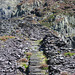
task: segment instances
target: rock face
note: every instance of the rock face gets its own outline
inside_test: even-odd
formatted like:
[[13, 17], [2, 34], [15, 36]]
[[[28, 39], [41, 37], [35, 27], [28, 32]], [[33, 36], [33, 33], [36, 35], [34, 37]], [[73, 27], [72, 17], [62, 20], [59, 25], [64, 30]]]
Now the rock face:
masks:
[[68, 74], [72, 75], [74, 72], [75, 74], [74, 70], [75, 72], [75, 64], [74, 59], [75, 61], [75, 56], [73, 56], [69, 55], [71, 56], [67, 55], [65, 57], [65, 53], [72, 52], [70, 53], [74, 53], [75, 52], [72, 48], [68, 48], [68, 45], [63, 41], [59, 39], [59, 38], [52, 34], [48, 34], [50, 35], [46, 35], [42, 42], [40, 43], [42, 43], [41, 48], [41, 50], [43, 50], [45, 55], [46, 55], [49, 60], [48, 59], [49, 70], [50, 74], [48, 75], [60, 75], [61, 72], [67, 72], [67, 74], [65, 75], [70, 75]]
[[73, 35], [72, 42], [72, 47], [75, 48], [75, 37]]
[[4, 19], [13, 17], [17, 17], [22, 15], [26, 13], [27, 14], [28, 13], [33, 9], [41, 6], [42, 1], [38, 0], [39, 1], [33, 0], [0, 0], [0, 4], [1, 2], [0, 7], [0, 19]]
[[72, 37], [75, 36], [75, 20], [74, 16], [67, 15], [69, 16], [63, 15], [57, 15], [55, 19], [55, 21], [56, 21], [54, 26], [51, 28], [57, 31], [61, 36], [64, 41], [69, 44], [70, 44], [71, 47], [73, 44], [72, 40], [73, 41]]
[[0, 0], [0, 19], [3, 18], [3, 19], [6, 18], [10, 18], [12, 13], [13, 13], [15, 8], [16, 8], [16, 4], [19, 2], [16, 0]]

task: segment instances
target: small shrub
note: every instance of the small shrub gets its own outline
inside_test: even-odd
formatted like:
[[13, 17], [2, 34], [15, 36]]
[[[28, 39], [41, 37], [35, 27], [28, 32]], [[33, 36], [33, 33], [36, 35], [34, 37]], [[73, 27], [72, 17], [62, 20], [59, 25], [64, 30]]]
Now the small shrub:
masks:
[[52, 24], [48, 22], [41, 22], [41, 25], [48, 27], [50, 27]]
[[2, 45], [0, 46], [3, 48], [6, 46]]
[[6, 8], [9, 10], [12, 8], [9, 6]]
[[58, 53], [61, 53], [59, 50]]
[[75, 5], [75, 1], [73, 1], [74, 6]]
[[25, 58], [23, 58], [18, 61], [20, 62], [27, 62], [29, 61]]
[[41, 69], [46, 70], [48, 69], [48, 65], [46, 64], [42, 64], [40, 67]]

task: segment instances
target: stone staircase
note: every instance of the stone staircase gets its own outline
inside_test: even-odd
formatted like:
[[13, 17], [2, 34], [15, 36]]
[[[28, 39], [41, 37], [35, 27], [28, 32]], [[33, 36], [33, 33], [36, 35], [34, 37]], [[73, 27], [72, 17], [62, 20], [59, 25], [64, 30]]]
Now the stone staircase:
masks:
[[48, 69], [45, 70], [40, 68], [41, 65], [46, 63], [45, 60], [42, 59], [45, 59], [45, 56], [44, 56], [42, 51], [39, 51], [39, 42], [34, 42], [33, 40], [32, 45], [32, 52], [31, 50], [32, 56], [30, 57], [29, 64], [29, 75], [48, 75]]
[[30, 59], [29, 64], [29, 75], [48, 75], [48, 71], [47, 73], [48, 70], [44, 70], [40, 68], [40, 65], [42, 65], [43, 59], [42, 61], [43, 58], [38, 57], [42, 55], [38, 54], [41, 52], [35, 51], [31, 52], [33, 53]]
[[[30, 53], [32, 54], [29, 59], [27, 63], [28, 63], [28, 69], [26, 70], [28, 70], [26, 74], [24, 73], [20, 73], [20, 70], [19, 73], [16, 75], [49, 75], [48, 72], [48, 67], [45, 69], [41, 68], [42, 63], [43, 64], [46, 64], [47, 65], [45, 60], [48, 59], [44, 56], [46, 55], [43, 55], [43, 51], [39, 51], [39, 45], [40, 47], [39, 41], [31, 41], [32, 45]], [[23, 62], [23, 64], [24, 64], [24, 63]], [[26, 63], [25, 62], [25, 64], [26, 64]], [[22, 68], [23, 68], [23, 67], [22, 66]]]

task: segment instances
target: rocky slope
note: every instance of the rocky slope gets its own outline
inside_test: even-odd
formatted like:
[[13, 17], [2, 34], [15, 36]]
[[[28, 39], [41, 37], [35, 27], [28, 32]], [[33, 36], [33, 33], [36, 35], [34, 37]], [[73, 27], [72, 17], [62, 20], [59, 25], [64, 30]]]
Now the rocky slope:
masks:
[[59, 14], [59, 12], [63, 13], [67, 13], [68, 12], [72, 14], [75, 13], [75, 4], [74, 0], [70, 1], [71, 0], [66, 1], [68, 0], [9, 0], [3, 1], [5, 0], [0, 0], [0, 4], [1, 2], [0, 7], [0, 18], [4, 18], [2, 19], [6, 18], [10, 18], [16, 16], [21, 16], [21, 15], [30, 13], [30, 11], [36, 9], [34, 8], [38, 8], [42, 10], [42, 9], [46, 10], [47, 8], [49, 10], [50, 8], [50, 11], [54, 13], [58, 12]]
[[[75, 50], [72, 48], [67, 46], [69, 46], [68, 42], [67, 45], [63, 40], [63, 39], [58, 37], [56, 33], [52, 32], [52, 30], [46, 27], [39, 24], [38, 23], [37, 21], [33, 21], [35, 20], [31, 18], [33, 17], [28, 16], [26, 17], [21, 17], [14, 19], [16, 18], [14, 18], [7, 20], [1, 20], [1, 29], [0, 33], [1, 32], [0, 36], [1, 34], [0, 41], [0, 57], [1, 55], [0, 62], [1, 62], [0, 65], [0, 75], [14, 75], [18, 74], [19, 75], [23, 74], [28, 75], [28, 74], [33, 75], [40, 75], [38, 74], [43, 75], [53, 75], [51, 74], [58, 75], [62, 75], [64, 73], [67, 75], [74, 75], [75, 67], [75, 62], [74, 64], [75, 60], [74, 61], [75, 57]], [[44, 62], [44, 66], [47, 66], [46, 67], [43, 71], [43, 67], [41, 70], [40, 67], [42, 62], [42, 65]], [[29, 56], [29, 57], [26, 55], [32, 55], [31, 57]], [[31, 52], [29, 53], [27, 54], [27, 52]], [[47, 63], [49, 65], [46, 65]], [[44, 56], [43, 54], [44, 52]], [[41, 58], [40, 56], [41, 54]], [[5, 28], [7, 29], [4, 29]], [[40, 59], [42, 60], [39, 60]], [[38, 64], [35, 64], [36, 63]]]
[[34, 0], [0, 0], [0, 39], [0, 75], [74, 75], [75, 73], [75, 34], [75, 14], [74, 16], [75, 10], [75, 1], [73, 0]]
[[[0, 36], [1, 34], [0, 41], [0, 63], [1, 61], [0, 66], [0, 75], [6, 75], [4, 74], [9, 75], [14, 75], [18, 74], [20, 75], [21, 73], [17, 71], [21, 68], [19, 64], [18, 66], [18, 63], [17, 63], [19, 59], [24, 58], [25, 58], [26, 55], [25, 52], [31, 52], [33, 49], [35, 52], [35, 47], [33, 47], [33, 43], [30, 41], [35, 41], [43, 39], [44, 36], [50, 32], [50, 30], [48, 28], [44, 27], [39, 24], [32, 24], [32, 22], [30, 21], [25, 20], [27, 19], [26, 17], [23, 21], [20, 17], [19, 21], [17, 19], [16, 20], [14, 19], [11, 20], [11, 22], [7, 20], [2, 20], [1, 23], [1, 32]], [[17, 24], [17, 26], [15, 25], [14, 27], [14, 24]], [[12, 38], [13, 35], [15, 37], [13, 38]], [[24, 74], [26, 73], [24, 70]], [[17, 21], [18, 21], [18, 23], [16, 23]], [[11, 38], [10, 35], [11, 35], [12, 35]], [[23, 69], [22, 67], [21, 71]], [[5, 27], [6, 29], [4, 29]], [[3, 31], [5, 30], [5, 32]], [[23, 71], [22, 72], [23, 74]]]
[[[61, 38], [62, 36], [62, 38], [65, 42], [69, 44], [70, 47], [71, 45], [74, 49], [74, 42], [73, 44], [74, 40], [75, 39], [73, 39], [75, 35], [75, 31], [74, 33], [75, 27], [74, 28], [75, 24], [75, 19], [73, 14], [73, 16], [69, 16], [61, 15], [62, 16], [58, 15], [56, 17], [56, 22], [54, 27], [53, 25], [52, 29], [56, 30], [60, 35]], [[58, 17], [60, 18], [57, 18]]]
[[47, 56], [48, 60], [47, 62], [49, 66], [49, 75], [74, 75], [75, 71], [74, 73], [75, 69], [75, 64], [74, 59], [75, 61], [75, 55], [73, 55], [75, 52], [75, 50], [71, 48], [68, 48], [68, 45], [63, 41], [56, 36], [52, 34], [48, 34], [50, 35], [46, 35], [41, 43], [40, 51], [41, 50], [43, 50], [45, 55]]
[[[63, 41], [64, 41], [69, 44], [69, 46], [74, 48], [74, 39], [73, 39], [75, 35], [75, 20], [74, 15], [70, 16], [71, 15], [67, 15], [59, 14], [54, 16], [54, 15], [53, 13], [54, 18], [53, 16], [54, 20], [54, 21], [51, 22], [50, 20], [50, 22], [52, 23], [51, 28], [59, 33], [59, 37], [62, 37]], [[49, 17], [49, 21], [50, 19]]]

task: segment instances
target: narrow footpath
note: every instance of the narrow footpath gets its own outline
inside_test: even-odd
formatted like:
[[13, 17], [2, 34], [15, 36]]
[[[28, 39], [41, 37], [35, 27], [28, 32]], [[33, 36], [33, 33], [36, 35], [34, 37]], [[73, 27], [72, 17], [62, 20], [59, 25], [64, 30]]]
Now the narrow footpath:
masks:
[[[47, 58], [46, 57], [43, 53], [44, 52], [39, 50], [40, 46], [40, 42], [43, 40], [31, 41], [30, 39], [31, 45], [32, 45], [30, 49], [32, 50], [30, 51], [25, 53], [25, 57], [19, 60], [18, 66], [19, 65], [20, 66], [18, 71], [18, 75], [49, 75], [48, 72], [48, 66], [46, 62], [47, 62]], [[28, 61], [27, 62], [27, 60], [28, 60]]]
[[31, 52], [32, 54], [29, 61], [29, 75], [48, 75], [48, 65], [46, 64], [46, 60], [47, 60], [45, 56], [44, 54], [43, 56], [43, 51], [39, 51], [39, 44], [40, 46], [39, 42], [41, 41], [37, 40], [39, 41], [33, 41], [32, 44], [32, 51]]

